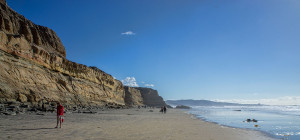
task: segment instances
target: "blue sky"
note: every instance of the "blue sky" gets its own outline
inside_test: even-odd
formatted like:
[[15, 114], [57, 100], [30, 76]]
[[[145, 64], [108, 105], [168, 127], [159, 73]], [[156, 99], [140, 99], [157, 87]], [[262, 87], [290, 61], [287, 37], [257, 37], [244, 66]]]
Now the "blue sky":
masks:
[[140, 86], [147, 84], [158, 90], [160, 95], [165, 99], [208, 99], [215, 100], [246, 99], [253, 100], [300, 96], [300, 0], [294, 0], [112, 0], [89, 0], [85, 1], [79, 0], [7, 0], [9, 6], [35, 23], [53, 29], [61, 39], [67, 51], [67, 58], [72, 61], [90, 66], [96, 66], [120, 80], [124, 80], [128, 76], [130, 82], [135, 82]]

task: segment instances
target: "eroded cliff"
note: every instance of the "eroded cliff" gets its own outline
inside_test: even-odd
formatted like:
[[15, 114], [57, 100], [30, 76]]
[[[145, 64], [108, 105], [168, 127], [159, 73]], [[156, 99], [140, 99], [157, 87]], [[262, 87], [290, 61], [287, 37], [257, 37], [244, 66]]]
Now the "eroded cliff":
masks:
[[143, 105], [155, 107], [159, 107], [166, 106], [166, 104], [163, 99], [158, 93], [157, 90], [151, 89], [152, 88], [138, 87], [129, 87], [125, 86], [125, 101], [126, 105], [131, 106], [138, 106]]
[[159, 96], [158, 91], [150, 88], [138, 87], [136, 89], [140, 90], [143, 100], [143, 103], [148, 106], [153, 106], [157, 107], [166, 106], [166, 104], [161, 96]]
[[[60, 39], [53, 30], [33, 23], [21, 15], [14, 11], [7, 5], [5, 0], [0, 0], [0, 89], [0, 103], [11, 104], [15, 103], [37, 107], [41, 107], [42, 104], [52, 106], [53, 108], [53, 102], [60, 101], [67, 107], [71, 108], [75, 106], [104, 106], [117, 107], [126, 105], [129, 106], [164, 106], [166, 105], [161, 96], [159, 96], [157, 91], [150, 88], [128, 87], [124, 87], [122, 83], [106, 73], [95, 67], [90, 67], [70, 61], [66, 59], [66, 51]], [[11, 110], [15, 110], [13, 105]]]
[[66, 59], [66, 51], [60, 39], [52, 29], [34, 24], [23, 16], [14, 11], [6, 4], [5, 0], [1, 0], [0, 5], [0, 67], [0, 102], [19, 100], [21, 102], [29, 102], [38, 105], [42, 102], [60, 101], [67, 104], [74, 105], [125, 105], [124, 101], [125, 93], [124, 88], [121, 82], [115, 79], [110, 75], [94, 67], [90, 67], [70, 61]]
[[125, 104], [128, 106], [133, 106], [131, 107], [138, 106], [143, 106], [144, 104], [143, 105], [143, 100], [142, 96], [140, 92], [140, 90], [136, 89], [137, 88], [125, 86], [124, 89], [125, 87]]

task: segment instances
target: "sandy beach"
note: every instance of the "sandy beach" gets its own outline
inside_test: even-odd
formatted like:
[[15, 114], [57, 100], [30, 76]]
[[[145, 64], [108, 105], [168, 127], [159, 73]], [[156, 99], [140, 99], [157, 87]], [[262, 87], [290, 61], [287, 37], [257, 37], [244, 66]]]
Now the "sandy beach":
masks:
[[65, 121], [61, 129], [54, 128], [56, 125], [56, 113], [44, 113], [44, 115], [38, 115], [35, 113], [12, 116], [0, 115], [0, 139], [81, 139], [121, 140], [201, 140], [263, 140], [268, 140], [272, 139], [264, 134], [256, 131], [225, 127], [212, 123], [207, 122], [197, 119], [191, 115], [185, 113], [181, 110], [169, 109], [166, 114], [161, 114], [158, 109], [124, 109], [120, 110], [101, 110], [94, 114], [76, 113], [65, 113]]

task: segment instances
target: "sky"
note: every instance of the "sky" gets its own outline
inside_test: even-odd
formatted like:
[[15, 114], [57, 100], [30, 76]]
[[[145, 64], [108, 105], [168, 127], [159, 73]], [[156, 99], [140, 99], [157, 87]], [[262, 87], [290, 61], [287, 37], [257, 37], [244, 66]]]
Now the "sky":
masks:
[[158, 90], [159, 94], [166, 100], [171, 99], [201, 99], [231, 101], [246, 101], [259, 102], [270, 101], [274, 104], [281, 104], [280, 100], [294, 104], [300, 104], [300, 0], [294, 0], [85, 0], [7, 0], [8, 5], [13, 9], [38, 25], [47, 26], [55, 31], [63, 43], [67, 52], [67, 59], [89, 66], [95, 66], [121, 81], [126, 85], [133, 86], [148, 87]]

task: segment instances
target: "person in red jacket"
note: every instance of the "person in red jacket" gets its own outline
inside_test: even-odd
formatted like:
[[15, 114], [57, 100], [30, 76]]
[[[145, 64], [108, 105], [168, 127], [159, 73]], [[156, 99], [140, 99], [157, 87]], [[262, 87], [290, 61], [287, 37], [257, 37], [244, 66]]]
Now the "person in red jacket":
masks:
[[58, 128], [58, 124], [60, 123], [60, 129], [62, 124], [62, 123], [64, 119], [63, 116], [63, 107], [60, 103], [59, 101], [57, 104], [57, 126], [54, 128]]

